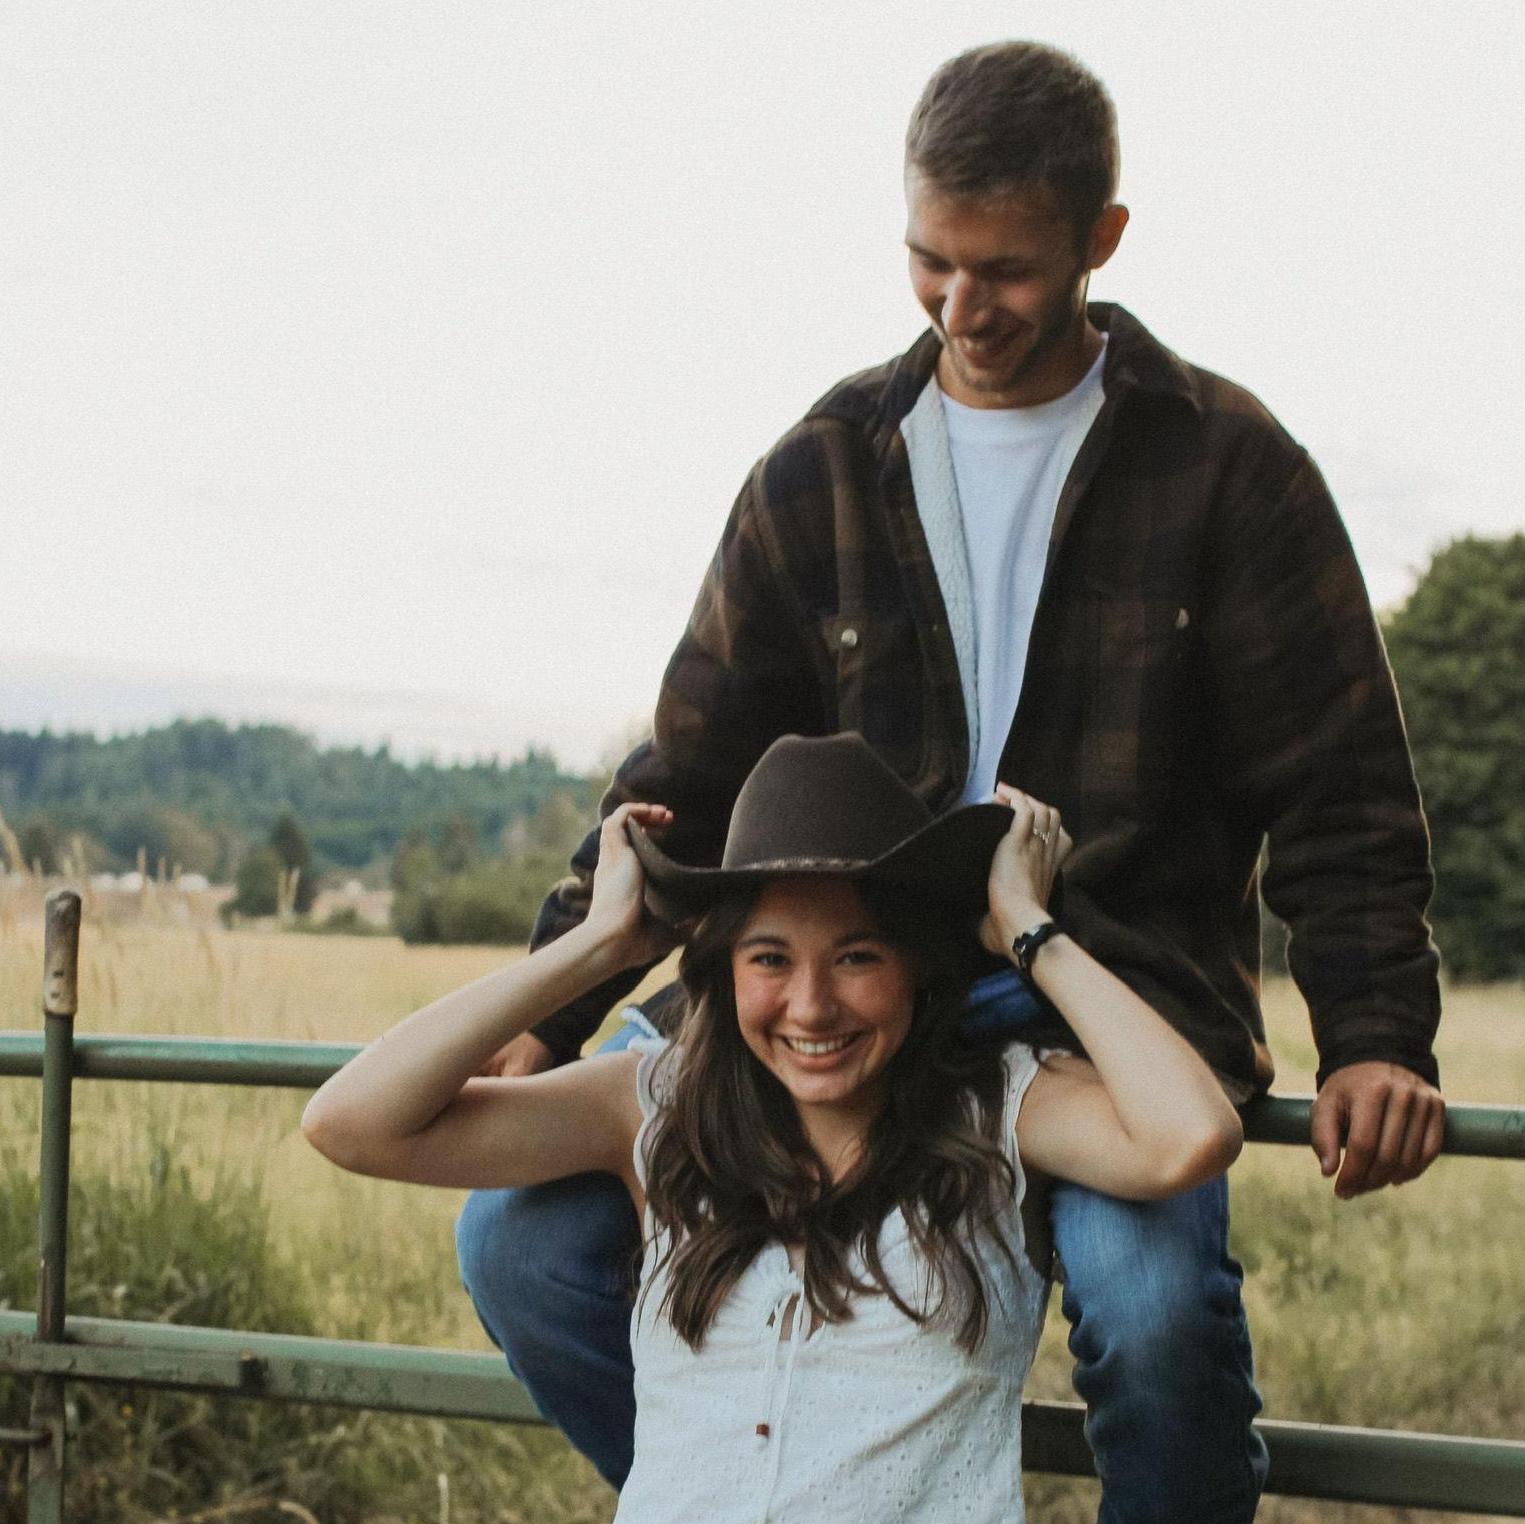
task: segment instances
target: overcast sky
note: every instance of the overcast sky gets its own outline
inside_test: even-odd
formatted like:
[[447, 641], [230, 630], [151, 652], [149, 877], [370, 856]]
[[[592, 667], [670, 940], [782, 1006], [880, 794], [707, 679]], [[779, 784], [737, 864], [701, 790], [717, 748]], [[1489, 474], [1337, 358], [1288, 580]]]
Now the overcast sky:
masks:
[[1435, 547], [1461, 532], [1506, 533], [1524, 525], [1525, 267], [1518, 244], [1525, 176], [1525, 7], [1515, 0], [1082, 3], [492, 3], [12, 0], [0, 24], [0, 105], [4, 337], [0, 726], [132, 727], [185, 712], [292, 720], [322, 736], [457, 756], [542, 744], [583, 765], [644, 717], [736, 488], [753, 459], [838, 377], [902, 350], [923, 326], [906, 284], [898, 161], [904, 122], [923, 80], [946, 55], [1006, 34], [1068, 46], [1108, 81], [1119, 106], [1129, 230], [1092, 294], [1124, 303], [1180, 353], [1249, 385], [1315, 453], [1339, 497], [1378, 603], [1400, 600]]

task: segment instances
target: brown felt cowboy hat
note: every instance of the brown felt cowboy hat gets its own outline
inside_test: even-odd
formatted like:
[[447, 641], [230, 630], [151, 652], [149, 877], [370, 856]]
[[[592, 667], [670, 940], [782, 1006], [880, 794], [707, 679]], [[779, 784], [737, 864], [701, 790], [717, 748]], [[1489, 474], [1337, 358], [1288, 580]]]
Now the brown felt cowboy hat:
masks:
[[690, 919], [729, 893], [781, 875], [847, 876], [916, 889], [956, 910], [978, 915], [986, 906], [989, 865], [997, 843], [1011, 825], [1011, 809], [996, 803], [968, 805], [937, 818], [857, 733], [823, 737], [783, 736], [768, 748], [740, 788], [732, 813], [720, 866], [692, 867], [671, 860], [637, 824], [630, 827], [630, 837], [648, 878], [648, 906], [666, 920]]

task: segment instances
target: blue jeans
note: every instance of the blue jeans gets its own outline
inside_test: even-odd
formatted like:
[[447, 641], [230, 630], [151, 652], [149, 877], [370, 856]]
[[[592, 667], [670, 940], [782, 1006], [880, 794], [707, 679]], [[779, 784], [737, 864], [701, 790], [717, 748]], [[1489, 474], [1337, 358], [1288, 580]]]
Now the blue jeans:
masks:
[[[1233, 1524], [1253, 1518], [1266, 1466], [1265, 1448], [1250, 1424], [1260, 1407], [1240, 1289], [1242, 1273], [1227, 1251], [1227, 1183], [1221, 1177], [1193, 1191], [1161, 1202], [1126, 1203], [1069, 1183], [1054, 1184], [1051, 1209], [1055, 1243], [1064, 1267], [1063, 1311], [1070, 1323], [1075, 1387], [1088, 1406], [1087, 1432], [1104, 1489], [1098, 1524]], [[629, 1333], [631, 1273], [639, 1246], [639, 1226], [625, 1186], [610, 1175], [589, 1174], [526, 1190], [473, 1192], [457, 1224], [457, 1248], [464, 1281], [484, 1326], [541, 1408], [613, 1486], [620, 1486], [631, 1465], [634, 1403]], [[983, 979], [970, 993], [968, 1025], [984, 1036], [1018, 1036], [1037, 1008], [1014, 972]], [[605, 1048], [622, 1049], [641, 1032], [629, 1023]]]

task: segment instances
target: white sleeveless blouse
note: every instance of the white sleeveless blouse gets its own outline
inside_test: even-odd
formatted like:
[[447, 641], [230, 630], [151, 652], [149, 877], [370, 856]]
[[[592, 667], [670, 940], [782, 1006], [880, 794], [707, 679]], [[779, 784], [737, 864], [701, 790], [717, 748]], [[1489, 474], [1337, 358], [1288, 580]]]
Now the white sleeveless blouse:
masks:
[[[632, 1322], [637, 1410], [633, 1469], [622, 1492], [614, 1524], [1020, 1524], [1024, 1517], [1020, 1473], [1020, 1400], [1046, 1311], [1047, 1284], [1025, 1254], [1020, 1209], [1024, 1185], [1014, 1134], [1018, 1106], [1038, 1066], [1032, 1049], [1014, 1044], [1006, 1052], [1008, 1079], [1003, 1135], [1018, 1187], [999, 1223], [1015, 1263], [989, 1243], [979, 1252], [989, 1301], [988, 1333], [972, 1357], [956, 1345], [957, 1317], [916, 1325], [883, 1296], [855, 1297], [851, 1319], [810, 1330], [802, 1284], [782, 1243], [770, 1243], [738, 1280], [697, 1353], [679, 1338], [660, 1310], [668, 1281], [649, 1242]], [[911, 1305], [926, 1305], [928, 1267], [915, 1253], [898, 1212], [886, 1221], [880, 1244], [885, 1270]], [[636, 1169], [644, 1186], [646, 1142], [673, 1073], [663, 1045], [644, 1052], [636, 1079], [644, 1123], [636, 1144]]]

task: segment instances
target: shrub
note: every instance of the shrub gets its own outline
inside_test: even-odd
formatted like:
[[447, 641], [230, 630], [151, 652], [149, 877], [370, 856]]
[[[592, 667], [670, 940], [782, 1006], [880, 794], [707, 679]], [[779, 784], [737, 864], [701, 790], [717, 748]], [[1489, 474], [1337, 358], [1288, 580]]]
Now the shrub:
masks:
[[492, 858], [460, 873], [399, 890], [393, 903], [393, 927], [405, 942], [522, 944], [527, 940], [547, 891], [566, 866], [564, 859], [534, 852], [512, 860]]
[[161, 804], [130, 806], [112, 815], [104, 838], [119, 862], [129, 865], [136, 861], [140, 849], [150, 872], [158, 872], [160, 862], [170, 871], [177, 867], [187, 872], [198, 872], [213, 878], [223, 878], [230, 865], [230, 855], [236, 850], [226, 831], [220, 831], [189, 812]]
[[287, 811], [276, 820], [270, 833], [269, 845], [277, 853], [283, 867], [289, 872], [294, 870], [297, 874], [292, 909], [299, 915], [309, 913], [316, 898], [319, 876], [313, 867], [312, 854], [305, 834], [295, 815]]
[[255, 848], [240, 863], [235, 878], [235, 895], [224, 908], [226, 915], [236, 914], [249, 917], [274, 916], [278, 907], [281, 877], [285, 867], [280, 856], [272, 846]]

